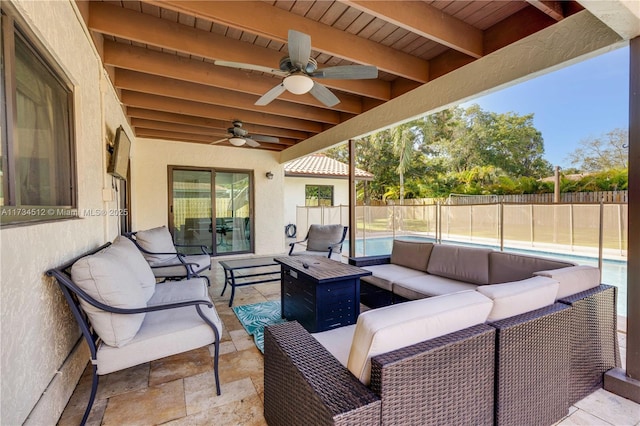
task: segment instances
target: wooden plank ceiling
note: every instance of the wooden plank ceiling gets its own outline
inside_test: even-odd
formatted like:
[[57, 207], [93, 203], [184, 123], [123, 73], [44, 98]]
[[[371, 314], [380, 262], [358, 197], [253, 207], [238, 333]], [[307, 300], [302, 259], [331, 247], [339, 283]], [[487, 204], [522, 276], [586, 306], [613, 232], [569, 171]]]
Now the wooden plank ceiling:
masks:
[[[78, 3], [136, 135], [182, 142], [227, 145], [228, 130], [234, 120], [241, 120], [249, 134], [277, 137], [278, 143], [261, 142], [257, 149], [280, 151], [520, 39], [549, 26], [582, 9], [577, 2], [536, 0], [520, 1], [362, 1], [210, 1], [161, 0], [157, 1], [96, 1]], [[378, 78], [369, 80], [319, 80], [341, 100], [335, 107], [326, 107], [309, 94], [297, 95], [286, 92], [266, 106], [253, 105], [264, 94], [283, 79], [270, 74], [214, 65], [216, 60], [248, 63], [277, 69], [281, 58], [287, 55], [287, 35], [290, 28], [311, 36], [312, 56], [321, 68], [352, 64], [375, 65], [379, 71]]]

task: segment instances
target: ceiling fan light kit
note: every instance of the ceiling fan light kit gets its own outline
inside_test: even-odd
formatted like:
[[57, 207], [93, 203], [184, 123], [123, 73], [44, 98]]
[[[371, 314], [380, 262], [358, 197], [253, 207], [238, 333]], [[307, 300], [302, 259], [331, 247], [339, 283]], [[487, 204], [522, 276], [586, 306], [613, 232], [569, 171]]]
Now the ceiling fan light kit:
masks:
[[293, 74], [288, 76], [284, 79], [283, 83], [286, 89], [290, 92], [294, 94], [299, 95], [307, 93], [313, 88], [314, 84], [313, 80], [305, 74]]
[[245, 144], [245, 140], [244, 138], [236, 137], [232, 137], [228, 139], [229, 143], [230, 143], [233, 145], [238, 147], [243, 145]]
[[375, 66], [359, 65], [349, 65], [329, 67], [322, 69], [318, 69], [317, 61], [311, 57], [311, 39], [309, 35], [293, 30], [288, 30], [288, 56], [281, 59], [279, 65], [280, 70], [258, 65], [218, 60], [214, 61], [216, 65], [264, 72], [283, 77], [283, 81], [271, 89], [256, 101], [254, 105], [265, 106], [282, 94], [285, 90], [298, 95], [309, 93], [327, 107], [332, 107], [340, 102], [339, 98], [323, 85], [312, 79], [320, 79], [324, 78], [333, 79], [374, 79], [378, 77], [378, 71]]

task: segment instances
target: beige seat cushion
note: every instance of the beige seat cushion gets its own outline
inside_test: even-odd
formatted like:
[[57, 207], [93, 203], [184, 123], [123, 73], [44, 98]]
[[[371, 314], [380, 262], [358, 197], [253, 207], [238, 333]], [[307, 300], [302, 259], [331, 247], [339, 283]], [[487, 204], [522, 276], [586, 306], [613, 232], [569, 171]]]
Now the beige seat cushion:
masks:
[[110, 250], [120, 257], [121, 262], [127, 263], [133, 272], [134, 276], [139, 283], [147, 301], [153, 296], [156, 284], [156, 279], [152, 270], [140, 251], [131, 240], [123, 236], [117, 236], [111, 246]]
[[433, 247], [433, 243], [419, 242], [398, 240], [394, 240], [392, 250], [390, 262], [393, 264], [421, 271], [426, 272], [429, 260]]
[[[137, 242], [141, 247], [147, 251], [155, 253], [176, 253], [176, 251], [171, 234], [166, 226], [154, 228], [148, 230], [138, 231], [135, 236]], [[154, 266], [159, 263], [170, 261], [173, 259], [177, 260], [177, 256], [164, 254], [163, 255], [143, 253], [143, 255], [150, 265]]]
[[601, 277], [599, 268], [585, 265], [580, 265], [556, 269], [536, 272], [535, 276], [542, 276], [551, 278], [559, 282], [559, 287], [557, 299], [569, 296], [599, 286]]
[[489, 249], [459, 246], [454, 245], [436, 244], [433, 248], [429, 261], [427, 272], [431, 274], [466, 282], [480, 285], [489, 283], [489, 254], [493, 251]]
[[[178, 353], [184, 352], [208, 345], [215, 342], [215, 335], [212, 329], [198, 314], [194, 305], [180, 308], [147, 313], [137, 334], [127, 345], [117, 348], [104, 344], [100, 345], [97, 355], [98, 367], [98, 374], [102, 375]], [[190, 294], [204, 294], [206, 290], [206, 282], [201, 279], [194, 279], [192, 285], [182, 285], [186, 282], [175, 282], [158, 284], [168, 289], [171, 287], [179, 292], [170, 291], [164, 295], [171, 300], [183, 291]], [[203, 313], [218, 329], [219, 333], [222, 333], [221, 321], [214, 307], [209, 308], [201, 304]], [[160, 294], [165, 292], [160, 289]]]
[[347, 368], [349, 353], [356, 326], [355, 324], [317, 333], [310, 334], [323, 346], [343, 365]]
[[[146, 307], [147, 299], [135, 272], [121, 259], [122, 253], [117, 247], [109, 246], [100, 252], [80, 259], [73, 264], [71, 272], [72, 279], [80, 288], [97, 301], [112, 307], [129, 309]], [[145, 313], [135, 314], [116, 314], [105, 311], [93, 306], [81, 299], [80, 303], [83, 309], [87, 314], [94, 329], [106, 344], [115, 347], [124, 346], [132, 340], [138, 331], [145, 317]]]
[[371, 357], [444, 335], [485, 322], [492, 306], [492, 301], [475, 291], [467, 291], [458, 293], [413, 301], [363, 312], [358, 319], [349, 355], [347, 368], [366, 385], [370, 383]]
[[425, 275], [427, 274], [421, 271], [403, 266], [400, 266], [392, 263], [388, 264], [366, 266], [362, 268], [366, 270], [370, 271], [374, 274], [371, 276], [362, 277], [361, 280], [388, 291], [392, 291], [393, 283], [398, 280]]
[[475, 290], [478, 286], [474, 284], [468, 283], [434, 275], [426, 274], [425, 275], [397, 280], [393, 284], [393, 293], [402, 297], [412, 300], [454, 293], [467, 290]]
[[490, 321], [496, 321], [535, 310], [553, 304], [555, 301], [559, 286], [558, 281], [550, 278], [540, 276], [509, 283], [479, 286], [476, 291], [490, 298], [493, 302], [493, 307], [488, 319]]

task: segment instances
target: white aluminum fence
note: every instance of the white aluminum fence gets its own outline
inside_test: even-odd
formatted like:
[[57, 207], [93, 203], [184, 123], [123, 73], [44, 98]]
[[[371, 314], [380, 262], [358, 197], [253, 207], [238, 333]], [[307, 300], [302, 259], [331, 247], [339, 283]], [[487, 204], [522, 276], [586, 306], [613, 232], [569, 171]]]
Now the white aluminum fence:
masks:
[[[626, 203], [600, 204], [518, 204], [496, 203], [494, 204], [457, 205], [361, 206], [356, 207], [356, 256], [381, 253], [366, 253], [368, 244], [364, 242], [377, 238], [389, 240], [400, 237], [416, 237], [490, 245], [500, 247], [540, 250], [606, 258], [626, 259], [627, 251], [628, 209]], [[329, 207], [297, 207], [297, 221], [298, 237], [303, 238], [310, 224], [338, 224], [348, 225], [348, 206]]]

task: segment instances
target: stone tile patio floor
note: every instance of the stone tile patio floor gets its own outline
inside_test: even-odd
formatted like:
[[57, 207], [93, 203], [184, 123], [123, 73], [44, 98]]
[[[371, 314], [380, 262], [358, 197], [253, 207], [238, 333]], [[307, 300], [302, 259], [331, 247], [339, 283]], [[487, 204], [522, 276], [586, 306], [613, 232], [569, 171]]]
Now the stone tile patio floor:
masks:
[[[211, 425], [266, 425], [263, 415], [263, 356], [254, 345], [252, 337], [247, 334], [228, 305], [229, 290], [221, 297], [224, 276], [221, 267], [215, 262], [210, 274], [211, 284], [210, 293], [224, 325], [221, 339], [219, 372], [222, 390], [222, 396], [215, 395], [215, 383], [213, 373], [212, 348], [202, 348], [100, 377], [97, 396], [87, 425]], [[601, 389], [571, 407], [569, 415], [557, 425], [593, 425], [640, 426], [640, 405]], [[91, 374], [87, 368], [59, 421], [59, 425], [78, 425], [87, 403], [91, 385]], [[279, 300], [281, 285], [277, 282], [237, 288], [234, 306], [256, 303], [268, 300]], [[618, 333], [624, 363], [625, 334]]]

